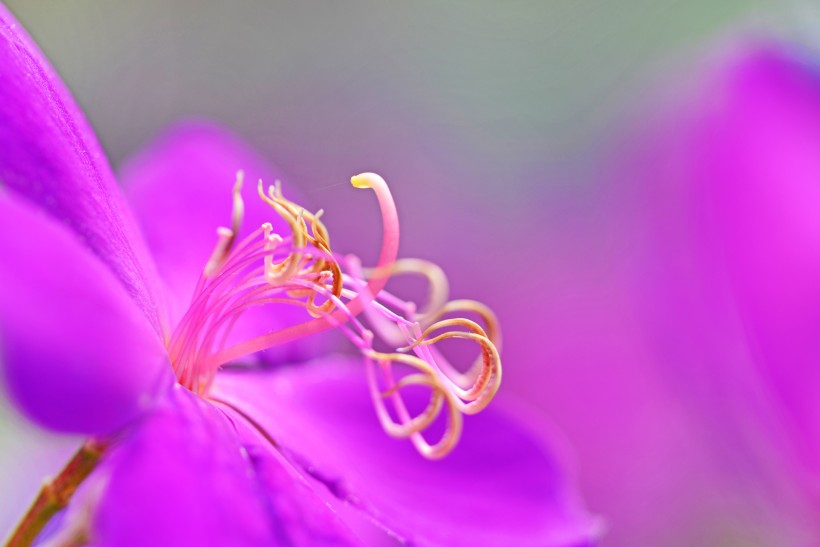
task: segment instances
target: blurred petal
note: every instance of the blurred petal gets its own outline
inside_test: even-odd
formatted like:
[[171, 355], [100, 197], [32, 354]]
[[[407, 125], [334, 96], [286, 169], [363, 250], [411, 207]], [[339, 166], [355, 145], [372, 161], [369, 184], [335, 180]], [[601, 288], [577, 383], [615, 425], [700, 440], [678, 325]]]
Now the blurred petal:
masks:
[[4, 5], [0, 5], [0, 150], [0, 183], [26, 197], [75, 231], [83, 242], [110, 267], [158, 331], [161, 323], [156, 301], [155, 275], [152, 264], [104, 155], [91, 129], [59, 77], [22, 27]]
[[281, 545], [351, 544], [354, 540], [332, 512], [270, 445], [259, 444], [258, 438], [243, 430], [244, 443], [240, 441], [237, 429], [244, 430], [246, 426], [232, 421], [223, 412], [182, 388], [175, 388], [168, 399], [134, 428], [112, 452], [98, 476], [108, 477], [93, 523], [94, 544], [109, 545]]
[[424, 545], [582, 545], [594, 538], [597, 523], [582, 508], [569, 477], [564, 474], [552, 452], [524, 426], [492, 408], [468, 420], [460, 446], [443, 461], [428, 461], [421, 457], [408, 442], [389, 438], [381, 429], [371, 405], [360, 361], [320, 360], [303, 367], [294, 367], [271, 373], [224, 373], [217, 378], [216, 395], [247, 411], [284, 448], [291, 458], [328, 487], [335, 495], [365, 512], [409, 543]]
[[106, 433], [121, 426], [141, 412], [173, 378], [162, 341], [109, 269], [92, 254], [63, 226], [13, 195], [0, 195], [0, 294], [0, 360], [8, 389], [18, 405], [30, 418], [53, 430], [90, 434]]
[[725, 74], [725, 80], [718, 83], [724, 99], [720, 107], [708, 113], [697, 134], [699, 143], [693, 155], [704, 200], [712, 200], [716, 234], [721, 237], [733, 288], [737, 295], [738, 309], [754, 342], [757, 361], [772, 390], [785, 406], [790, 433], [803, 461], [820, 481], [820, 398], [816, 397], [820, 378], [820, 191], [820, 70], [799, 57], [799, 53], [773, 44], [751, 51]]
[[[257, 195], [257, 183], [261, 178], [267, 186], [280, 178], [278, 170], [269, 165], [248, 146], [228, 131], [206, 121], [182, 123], [163, 134], [125, 166], [122, 175], [128, 198], [142, 227], [161, 276], [168, 286], [171, 312], [174, 321], [179, 319], [189, 305], [197, 281], [214, 248], [217, 228], [221, 226], [231, 227], [232, 191], [238, 170], [244, 170], [245, 182], [242, 192], [245, 212], [239, 239], [252, 232], [265, 222], [270, 222], [276, 232], [286, 235], [290, 233], [289, 226]], [[307, 317], [303, 310], [285, 305], [249, 310], [256, 321], [240, 321], [233, 330], [234, 338], [250, 338], [242, 333], [260, 334], [258, 325], [262, 324], [266, 332], [280, 326], [303, 320]], [[315, 354], [316, 349], [304, 344], [291, 344], [284, 348], [277, 348], [276, 358], [283, 360], [298, 360], [304, 358], [303, 353]], [[289, 187], [284, 186], [286, 197], [295, 197]]]
[[806, 492], [818, 500], [816, 486], [820, 473], [820, 400], [815, 396], [820, 378], [820, 336], [820, 216], [820, 74], [794, 48], [777, 42], [741, 42], [702, 77], [698, 94], [662, 115], [658, 127], [639, 140], [636, 167], [626, 178], [640, 182], [639, 216], [647, 223], [637, 229], [649, 240], [637, 287], [654, 341], [674, 386], [700, 417], [711, 438], [709, 445], [721, 451], [725, 476], [733, 479], [732, 489], [754, 504], [782, 535], [801, 534], [815, 526], [816, 507], [804, 506]]

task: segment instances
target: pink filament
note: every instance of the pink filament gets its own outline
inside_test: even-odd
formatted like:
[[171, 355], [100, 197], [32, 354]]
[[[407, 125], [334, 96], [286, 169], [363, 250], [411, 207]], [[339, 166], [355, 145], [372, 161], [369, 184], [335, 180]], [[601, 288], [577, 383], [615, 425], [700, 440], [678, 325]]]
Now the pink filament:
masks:
[[202, 366], [207, 369], [214, 369], [220, 365], [277, 345], [322, 332], [338, 326], [361, 313], [367, 303], [373, 300], [386, 285], [391, 265], [395, 262], [398, 254], [399, 232], [398, 214], [390, 190], [382, 177], [372, 173], [366, 173], [353, 178], [364, 177], [376, 194], [380, 208], [383, 224], [383, 236], [380, 254], [376, 268], [376, 273], [368, 282], [366, 286], [347, 306], [348, 313], [337, 310], [328, 317], [322, 317], [260, 336], [220, 351], [203, 360]]

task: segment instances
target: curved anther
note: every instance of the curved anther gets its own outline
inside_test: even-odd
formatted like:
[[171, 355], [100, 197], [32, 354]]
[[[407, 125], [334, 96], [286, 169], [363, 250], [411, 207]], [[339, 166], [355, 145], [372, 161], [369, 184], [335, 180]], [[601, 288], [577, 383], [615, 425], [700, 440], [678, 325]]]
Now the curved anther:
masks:
[[[443, 377], [451, 384], [450, 389], [464, 403], [459, 405], [459, 409], [466, 414], [474, 414], [484, 409], [497, 393], [502, 377], [502, 369], [499, 355], [494, 345], [484, 338], [472, 333], [456, 332], [443, 335], [447, 337], [468, 339], [482, 345], [482, 365], [475, 376], [470, 385], [465, 386], [454, 381], [449, 371], [442, 371]], [[443, 357], [439, 355], [433, 359], [440, 365]]]
[[[441, 308], [446, 304], [449, 293], [449, 286], [447, 278], [442, 268], [436, 264], [427, 260], [412, 258], [406, 258], [395, 261], [391, 270], [391, 277], [402, 275], [417, 275], [425, 278], [428, 285], [428, 294], [427, 301], [421, 309], [413, 314], [413, 318], [423, 325], [436, 316]], [[374, 275], [375, 269], [363, 269], [363, 274], [367, 277]]]
[[[454, 398], [435, 376], [425, 372], [430, 369], [421, 359], [415, 361], [411, 356], [400, 354], [382, 354], [366, 350], [368, 379], [372, 399], [379, 420], [384, 430], [392, 436], [399, 438], [409, 437], [416, 449], [426, 458], [437, 459], [444, 457], [456, 446], [460, 437], [463, 423], [462, 416], [457, 407]], [[406, 385], [425, 385], [431, 388], [431, 400], [425, 410], [416, 417], [411, 416], [399, 392], [402, 381]], [[377, 359], [390, 386], [386, 392], [392, 403], [400, 422], [396, 423], [390, 415], [384, 404], [385, 393], [380, 392], [375, 378], [373, 359]], [[445, 430], [437, 443], [431, 444], [426, 440], [422, 433], [440, 414], [446, 403], [447, 411]], [[424, 372], [408, 376], [397, 382], [392, 379], [391, 361], [400, 361]]]
[[231, 228], [234, 234], [238, 234], [244, 218], [244, 202], [241, 193], [244, 180], [244, 171], [238, 170], [236, 174], [236, 180], [233, 189], [232, 214], [231, 217]]
[[[374, 402], [385, 432], [396, 438], [407, 438], [428, 428], [440, 414], [446, 398], [445, 391], [438, 382], [437, 379], [422, 373], [408, 375], [396, 382], [387, 390], [379, 394], [383, 398], [398, 396], [401, 389], [412, 385], [429, 387], [431, 391], [430, 400], [427, 406], [420, 414], [401, 424], [396, 424], [385, 410], [383, 402]], [[385, 412], [380, 412], [380, 407]]]
[[211, 255], [203, 270], [203, 275], [207, 278], [213, 277], [218, 271], [224, 262], [235, 237], [235, 232], [229, 228], [219, 227], [216, 232], [217, 234], [217, 242]]
[[233, 196], [231, 220], [231, 228], [221, 227], [217, 228], [217, 243], [204, 269], [204, 273], [205, 277], [210, 277], [214, 275], [225, 260], [234, 245], [235, 239], [241, 227], [244, 214], [244, 202], [241, 194], [241, 190], [244, 178], [244, 172], [240, 169], [236, 174], [236, 179], [233, 189]]
[[466, 299], [459, 299], [450, 301], [440, 308], [430, 319], [433, 320], [450, 313], [461, 311], [471, 312], [476, 314], [485, 322], [488, 337], [501, 352], [502, 340], [500, 325], [496, 315], [489, 307], [482, 303], [474, 300]]
[[277, 200], [272, 199], [265, 194], [261, 178], [258, 182], [258, 194], [260, 198], [271, 206], [290, 227], [292, 236], [292, 251], [283, 262], [274, 265], [271, 260], [266, 260], [266, 267], [265, 274], [270, 284], [275, 285], [292, 277], [298, 270], [302, 257], [301, 250], [305, 245], [305, 232], [303, 228], [303, 210], [294, 211]]
[[439, 321], [431, 325], [424, 330], [419, 338], [409, 345], [398, 349], [396, 351], [404, 352], [408, 351], [419, 345], [429, 345], [445, 337], [449, 334], [461, 333], [461, 331], [453, 331], [439, 335], [432, 339], [429, 339], [430, 334], [441, 329], [453, 326], [457, 326], [466, 328], [471, 332], [485, 339], [489, 342], [489, 338], [482, 327], [473, 321], [465, 318], [453, 318]]
[[[455, 396], [452, 389], [448, 389], [446, 385], [442, 384], [440, 376], [430, 364], [421, 358], [411, 355], [399, 353], [386, 354], [372, 351], [364, 351], [365, 356], [376, 360], [383, 365], [388, 365], [389, 372], [389, 365], [395, 362], [402, 363], [418, 370], [425, 376], [427, 385], [435, 392], [439, 392], [443, 396], [451, 411], [457, 415], [460, 423], [461, 413], [472, 414], [478, 411], [479, 401], [482, 409], [486, 406], [485, 397], [480, 397], [474, 402], [464, 404]], [[403, 423], [409, 423], [415, 418], [410, 418], [405, 407], [402, 419]], [[402, 401], [394, 399], [394, 404], [397, 404], [397, 410], [401, 415], [400, 408], [404, 408]], [[425, 423], [424, 428], [428, 427], [439, 413], [429, 417], [429, 422]], [[378, 402], [374, 401], [375, 406], [379, 406]], [[452, 415], [448, 417], [452, 420]], [[395, 395], [395, 389], [392, 394]]]
[[[458, 396], [465, 401], [482, 400], [482, 405], [465, 406], [473, 413], [477, 411], [475, 406], [480, 406], [479, 410], [485, 407], [497, 390], [500, 383], [502, 370], [499, 352], [496, 347], [488, 337], [481, 326], [471, 320], [462, 318], [457, 318], [439, 321], [430, 326], [410, 345], [396, 350], [402, 353], [421, 346], [430, 346], [442, 340], [449, 339], [463, 339], [475, 342], [481, 347], [481, 354], [465, 374], [453, 374], [454, 370], [447, 360], [438, 352], [432, 356], [434, 361], [441, 367], [446, 378], [455, 383], [454, 387]], [[431, 334], [448, 327], [462, 327], [467, 328], [469, 332], [459, 331], [448, 331], [430, 338]]]

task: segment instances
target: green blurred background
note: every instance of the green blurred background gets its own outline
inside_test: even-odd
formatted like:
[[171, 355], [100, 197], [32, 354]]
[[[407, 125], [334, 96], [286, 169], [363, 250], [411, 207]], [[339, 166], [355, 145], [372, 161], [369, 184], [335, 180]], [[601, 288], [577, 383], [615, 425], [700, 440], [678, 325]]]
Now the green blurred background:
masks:
[[397, 3], [369, 2], [281, 2], [155, 1], [129, 2], [13, 0], [7, 3], [54, 63], [86, 111], [115, 164], [173, 119], [185, 114], [207, 115], [228, 122], [266, 151], [303, 186], [321, 186], [344, 178], [343, 169], [377, 161], [383, 156], [445, 163], [453, 172], [449, 183], [485, 199], [526, 200], [529, 192], [540, 191], [533, 172], [581, 163], [592, 146], [658, 70], [673, 71], [676, 60], [706, 46], [728, 27], [781, 25], [797, 18], [799, 4], [745, 1], [591, 0], [508, 2], [433, 1]]

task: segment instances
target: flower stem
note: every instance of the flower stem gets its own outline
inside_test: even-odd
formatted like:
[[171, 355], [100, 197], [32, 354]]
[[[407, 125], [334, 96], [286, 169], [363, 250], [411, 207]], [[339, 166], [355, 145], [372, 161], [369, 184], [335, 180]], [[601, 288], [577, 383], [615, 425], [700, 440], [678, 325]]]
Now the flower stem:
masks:
[[90, 439], [80, 448], [57, 476], [44, 484], [35, 500], [7, 543], [5, 547], [22, 547], [32, 545], [42, 529], [57, 512], [66, 507], [77, 488], [95, 468], [107, 445], [99, 440]]

